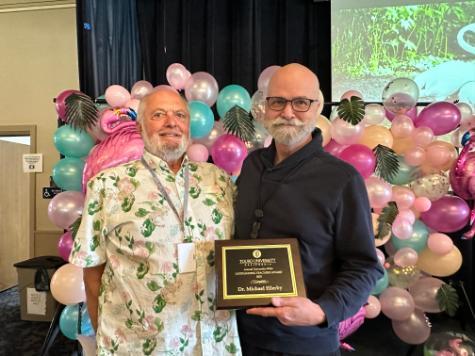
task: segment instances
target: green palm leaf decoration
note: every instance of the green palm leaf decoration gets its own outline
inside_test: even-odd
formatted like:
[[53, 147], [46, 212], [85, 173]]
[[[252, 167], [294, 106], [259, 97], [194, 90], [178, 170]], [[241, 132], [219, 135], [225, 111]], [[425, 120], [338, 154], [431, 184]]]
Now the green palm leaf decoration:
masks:
[[69, 227], [71, 230], [71, 234], [74, 240], [78, 231], [81, 221], [81, 216], [79, 216]]
[[381, 239], [385, 237], [391, 230], [392, 225], [398, 213], [398, 209], [395, 202], [390, 201], [386, 207], [384, 207], [381, 213], [378, 218], [378, 228], [376, 238]]
[[66, 113], [67, 123], [71, 125], [73, 128], [77, 128], [82, 130], [86, 130], [88, 128], [92, 128], [96, 123], [98, 119], [98, 111], [92, 99], [88, 96], [82, 93], [74, 93], [65, 98], [66, 109]]
[[365, 114], [364, 103], [362, 99], [356, 96], [352, 96], [349, 100], [345, 98], [340, 103], [337, 110], [340, 118], [352, 124], [352, 125], [356, 125], [363, 119]]
[[391, 180], [399, 171], [399, 162], [397, 154], [390, 148], [379, 144], [373, 149], [373, 151], [376, 157], [376, 166], [375, 171], [376, 175], [387, 181]]
[[441, 310], [446, 312], [450, 316], [454, 316], [456, 312], [459, 307], [459, 297], [456, 290], [452, 285], [448, 284], [442, 284], [438, 291], [437, 290], [436, 299]]
[[238, 137], [244, 141], [251, 141], [253, 138], [255, 133], [255, 129], [252, 115], [238, 105], [234, 105], [230, 110], [228, 110], [222, 119], [225, 130], [229, 133], [234, 135]]

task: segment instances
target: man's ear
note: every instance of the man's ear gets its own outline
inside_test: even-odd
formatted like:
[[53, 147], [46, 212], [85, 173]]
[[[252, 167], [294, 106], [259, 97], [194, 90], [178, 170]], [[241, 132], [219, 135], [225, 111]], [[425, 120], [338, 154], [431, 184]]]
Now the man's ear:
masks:
[[324, 98], [323, 94], [319, 88], [318, 95], [318, 105], [317, 114], [320, 115], [323, 110], [324, 102]]

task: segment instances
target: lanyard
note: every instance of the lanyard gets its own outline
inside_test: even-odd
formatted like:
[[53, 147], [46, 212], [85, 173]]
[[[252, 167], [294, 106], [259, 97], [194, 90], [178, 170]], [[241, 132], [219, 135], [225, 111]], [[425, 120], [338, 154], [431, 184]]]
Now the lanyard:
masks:
[[262, 185], [263, 177], [265, 170], [262, 171], [260, 175], [258, 192], [257, 206], [254, 212], [254, 216], [255, 220], [252, 225], [250, 236], [253, 239], [258, 239], [259, 231], [261, 227], [261, 223], [264, 216], [264, 208], [266, 204], [274, 195], [278, 191], [281, 186], [287, 182], [288, 178], [302, 166], [306, 162], [306, 158], [300, 162], [290, 170], [270, 193], [267, 197], [267, 199], [263, 200], [262, 193]]
[[189, 174], [188, 165], [185, 165], [184, 174], [184, 189], [183, 208], [180, 214], [175, 206], [172, 201], [164, 186], [163, 186], [154, 170], [153, 170], [142, 156], [141, 161], [145, 167], [150, 173], [156, 185], [160, 192], [164, 197], [169, 205], [172, 209], [180, 223], [182, 231], [184, 231], [185, 214], [188, 202], [189, 178]]

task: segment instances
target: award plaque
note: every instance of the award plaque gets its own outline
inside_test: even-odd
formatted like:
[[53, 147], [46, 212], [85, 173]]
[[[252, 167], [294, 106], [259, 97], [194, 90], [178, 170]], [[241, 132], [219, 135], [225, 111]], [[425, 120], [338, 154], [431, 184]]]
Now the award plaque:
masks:
[[279, 297], [306, 296], [297, 238], [276, 238], [274, 239], [226, 240], [215, 241], [215, 255], [217, 279], [217, 309], [234, 309], [247, 307], [271, 305], [270, 297]]

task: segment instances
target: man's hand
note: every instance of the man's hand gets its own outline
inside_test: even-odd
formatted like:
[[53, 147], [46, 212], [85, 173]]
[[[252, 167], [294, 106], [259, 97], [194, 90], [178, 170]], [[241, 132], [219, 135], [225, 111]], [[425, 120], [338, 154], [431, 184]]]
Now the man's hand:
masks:
[[325, 314], [319, 305], [311, 301], [310, 299], [302, 297], [296, 297], [278, 298], [276, 297], [271, 300], [273, 307], [263, 307], [251, 308], [247, 310], [247, 314], [258, 315], [264, 317], [276, 317], [283, 325], [290, 326], [314, 326], [323, 323], [326, 319]]

